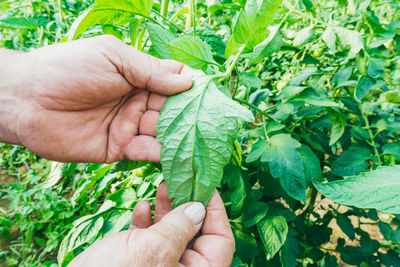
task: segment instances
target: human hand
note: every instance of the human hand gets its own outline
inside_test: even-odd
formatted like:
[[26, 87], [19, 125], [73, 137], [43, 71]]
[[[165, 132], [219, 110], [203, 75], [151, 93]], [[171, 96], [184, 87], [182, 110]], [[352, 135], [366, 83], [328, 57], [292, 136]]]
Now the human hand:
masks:
[[[170, 60], [160, 60], [142, 53], [111, 36], [101, 36], [64, 44], [48, 46], [29, 53], [20, 53], [12, 57], [8, 71], [14, 75], [16, 80], [5, 85], [0, 83], [1, 93], [8, 92], [11, 96], [7, 96], [16, 105], [6, 110], [15, 110], [13, 115], [7, 114], [9, 128], [13, 126], [16, 137], [9, 141], [25, 146], [33, 152], [48, 159], [65, 162], [111, 162], [127, 158], [140, 161], [160, 161], [160, 144], [155, 138], [157, 121], [161, 107], [166, 99], [166, 95], [172, 95], [189, 89], [192, 83], [190, 75], [191, 69], [183, 64]], [[4, 141], [0, 133], [0, 141]]]
[[[215, 192], [205, 210], [202, 204], [195, 202], [183, 204], [172, 211], [171, 202], [168, 198], [166, 187], [164, 182], [158, 189], [156, 200], [154, 224], [152, 222], [150, 203], [144, 200], [135, 207], [132, 217], [132, 224], [129, 230], [111, 236], [96, 242], [86, 250], [79, 255], [70, 263], [69, 267], [80, 266], [106, 266], [110, 267], [117, 266], [131, 266], [146, 267], [151, 266], [210, 267], [221, 267], [230, 266], [234, 251], [234, 240], [223, 203], [218, 193]], [[201, 230], [201, 235], [196, 235]]]

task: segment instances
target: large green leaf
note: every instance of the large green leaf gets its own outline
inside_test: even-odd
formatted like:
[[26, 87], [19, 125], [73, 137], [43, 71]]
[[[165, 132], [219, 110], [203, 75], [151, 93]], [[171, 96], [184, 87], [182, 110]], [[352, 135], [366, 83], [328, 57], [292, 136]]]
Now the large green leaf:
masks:
[[[254, 0], [248, 0], [245, 7], [240, 13], [237, 21], [234, 27], [233, 32], [232, 38], [230, 42], [238, 44], [246, 44], [249, 48], [253, 47], [258, 44], [266, 38], [268, 34], [268, 27], [272, 20], [280, 5], [281, 0], [264, 0], [260, 1]], [[230, 55], [234, 50], [229, 53], [225, 53]]]
[[74, 22], [71, 27], [69, 33], [68, 31], [69, 41], [75, 38], [84, 32], [91, 27], [97, 25], [104, 25], [116, 23], [122, 20], [135, 14], [142, 15], [140, 16], [148, 17], [150, 13], [153, 4], [153, 0], [121, 0], [117, 1], [97, 0], [95, 5], [87, 10], [78, 17]]
[[188, 36], [182, 36], [173, 40], [169, 42], [168, 46], [171, 53], [174, 59], [186, 64], [193, 68], [197, 69], [201, 69], [205, 70], [208, 64], [218, 64], [213, 60], [212, 52], [208, 44], [201, 40], [200, 38], [186, 35]]
[[354, 58], [358, 52], [362, 49], [364, 49], [364, 44], [362, 36], [359, 32], [354, 30], [350, 30], [346, 28], [340, 27], [335, 27], [335, 32], [339, 38], [342, 44], [343, 44], [349, 47], [349, 52], [348, 57], [350, 58]]
[[358, 80], [357, 87], [354, 93], [355, 97], [359, 100], [362, 100], [365, 95], [370, 91], [374, 84], [373, 80], [367, 77], [363, 76]]
[[333, 173], [339, 176], [347, 176], [356, 175], [360, 173], [368, 167], [367, 159], [371, 158], [370, 149], [363, 147], [351, 147], [342, 153], [337, 160], [333, 163], [332, 168]]
[[262, 241], [265, 248], [266, 252], [267, 259], [271, 259], [279, 250], [285, 242], [288, 231], [288, 227], [285, 217], [278, 215], [280, 216], [269, 216], [257, 224], [257, 228]]
[[382, 148], [384, 154], [388, 154], [392, 155], [399, 160], [400, 160], [400, 143], [387, 143], [389, 144], [385, 144]]
[[289, 228], [289, 229], [286, 240], [283, 246], [282, 247], [280, 255], [280, 261], [283, 267], [289, 267], [296, 266], [297, 264], [297, 258], [302, 256], [301, 255], [302, 251], [302, 247], [296, 232], [293, 228]]
[[322, 39], [326, 44], [330, 50], [332, 50], [333, 53], [335, 53], [336, 49], [336, 43], [334, 29], [331, 27], [327, 27], [323, 34], [321, 36]]
[[265, 149], [265, 153], [261, 156], [261, 161], [268, 162], [271, 175], [275, 178], [280, 178], [280, 182], [284, 190], [292, 197], [298, 200], [305, 202], [305, 194], [306, 186], [303, 163], [303, 160], [300, 154], [296, 149], [302, 145], [288, 134], [278, 134], [271, 137]]
[[12, 28], [25, 29], [34, 30], [38, 28], [39, 26], [39, 24], [34, 20], [30, 18], [14, 17], [8, 17], [0, 19], [0, 28]]
[[361, 208], [374, 208], [381, 211], [399, 214], [400, 212], [400, 165], [396, 165], [390, 166], [379, 167], [373, 171], [365, 172], [357, 176], [353, 176], [343, 180], [326, 183], [323, 183], [314, 181], [314, 184], [321, 193], [330, 199], [341, 204], [355, 206]]
[[268, 37], [263, 41], [254, 47], [254, 48], [253, 52], [249, 55], [250, 61], [249, 63], [252, 64], [256, 63], [260, 61], [265, 58], [269, 57], [275, 52], [279, 52], [283, 44], [283, 40], [282, 35], [279, 30], [280, 25], [276, 25], [278, 26], [270, 27], [270, 33]]
[[313, 29], [314, 27], [314, 25], [312, 25], [305, 28], [304, 28], [297, 33], [293, 41], [293, 46], [299, 47], [309, 42], [312, 37], [314, 33]]
[[96, 236], [98, 235], [104, 223], [104, 218], [97, 216], [92, 219], [93, 220], [88, 220], [83, 222], [79, 225], [71, 230], [61, 243], [57, 258], [59, 264], [63, 266], [64, 259], [67, 254], [82, 245], [92, 240]]
[[233, 143], [238, 133], [238, 118], [248, 121], [255, 120], [251, 112], [228, 97], [219, 90], [211, 77], [204, 75], [194, 77], [194, 82], [191, 90], [185, 92], [169, 98], [163, 107], [157, 126], [157, 139], [162, 143], [161, 156], [164, 178], [167, 183], [169, 197], [174, 198], [174, 206], [189, 201], [200, 201], [206, 204], [221, 180], [224, 165], [229, 161], [231, 155]]
[[152, 44], [152, 46], [160, 58], [167, 59], [171, 59], [173, 58], [169, 49], [168, 45], [172, 40], [176, 38], [171, 32], [164, 28], [156, 24], [148, 23], [146, 25]]
[[241, 215], [245, 197], [246, 197], [246, 191], [245, 187], [244, 182], [240, 168], [232, 165], [233, 164], [229, 164], [225, 166], [223, 176], [223, 184], [226, 184], [226, 191], [223, 196], [224, 202], [230, 202], [230, 217], [238, 217]]
[[305, 145], [300, 146], [302, 147], [296, 149], [300, 154], [302, 158], [303, 168], [304, 166], [304, 172], [306, 184], [310, 184], [313, 179], [317, 179], [321, 177], [321, 168], [319, 159], [317, 157], [309, 147]]
[[334, 109], [330, 108], [329, 110], [328, 108], [328, 114], [331, 120], [332, 126], [330, 137], [330, 141], [329, 144], [330, 146], [334, 144], [340, 139], [344, 132], [346, 124], [346, 119], [342, 113]]

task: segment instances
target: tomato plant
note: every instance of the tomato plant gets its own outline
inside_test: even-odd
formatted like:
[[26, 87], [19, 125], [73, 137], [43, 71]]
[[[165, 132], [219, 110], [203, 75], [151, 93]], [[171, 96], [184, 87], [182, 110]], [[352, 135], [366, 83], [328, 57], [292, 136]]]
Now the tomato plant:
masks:
[[[157, 137], [162, 143], [161, 164], [125, 161], [112, 164], [67, 165], [53, 163], [47, 185], [59, 184], [64, 176], [63, 188], [70, 188], [72, 205], [77, 210], [86, 209], [85, 216], [76, 216], [70, 230], [60, 245], [58, 261], [62, 267], [93, 242], [128, 226], [131, 208], [141, 199], [153, 201], [156, 189], [163, 179], [167, 182], [170, 197], [175, 197], [174, 206], [191, 200], [207, 202], [215, 188], [219, 188], [225, 203], [236, 242], [236, 252], [232, 266], [341, 266], [345, 265], [368, 266], [399, 266], [400, 245], [399, 165], [400, 157], [399, 133], [400, 129], [400, 5], [397, 1], [359, 0], [287, 1], [274, 0], [168, 1], [134, 0], [110, 1], [98, 0], [92, 5], [82, 4], [81, 9], [87, 8], [74, 21], [75, 11], [64, 13], [59, 38], [49, 37], [53, 41], [66, 41], [102, 34], [111, 34], [142, 51], [160, 58], [178, 60], [198, 70], [191, 90], [169, 98], [162, 110], [157, 127]], [[2, 18], [0, 25], [9, 27], [10, 18]], [[20, 31], [28, 31], [24, 25]]]

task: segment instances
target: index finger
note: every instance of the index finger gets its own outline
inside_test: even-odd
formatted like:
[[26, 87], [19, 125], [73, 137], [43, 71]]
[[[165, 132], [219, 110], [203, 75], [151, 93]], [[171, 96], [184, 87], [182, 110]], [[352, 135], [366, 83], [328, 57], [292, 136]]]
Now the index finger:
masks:
[[206, 208], [206, 215], [204, 223], [203, 222], [202, 233], [204, 235], [216, 235], [225, 237], [229, 239], [233, 239], [233, 236], [228, 219], [224, 204], [220, 196], [216, 190], [213, 195], [208, 204]]

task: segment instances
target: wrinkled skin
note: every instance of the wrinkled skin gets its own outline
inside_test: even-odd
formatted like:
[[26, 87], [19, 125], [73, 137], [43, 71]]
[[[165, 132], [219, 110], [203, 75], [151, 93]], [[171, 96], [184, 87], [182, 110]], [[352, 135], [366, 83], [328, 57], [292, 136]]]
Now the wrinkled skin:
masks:
[[[160, 60], [142, 53], [111, 36], [102, 36], [59, 45], [53, 45], [27, 53], [19, 53], [0, 49], [0, 59], [4, 62], [0, 66], [0, 141], [23, 145], [35, 153], [48, 159], [65, 162], [111, 162], [127, 158], [140, 161], [160, 161], [160, 144], [156, 139], [156, 123], [161, 109], [168, 95], [173, 95], [191, 88], [193, 70], [183, 64], [169, 60]], [[203, 205], [201, 223], [195, 223], [185, 214], [195, 203], [187, 203], [172, 210], [165, 184], [162, 184], [157, 193], [155, 219], [153, 224], [149, 202], [144, 201], [138, 204], [133, 212], [131, 229], [108, 237], [95, 243], [77, 257], [70, 266], [212, 266], [219, 267], [230, 266], [234, 250], [234, 240], [222, 200], [216, 191], [205, 211]]]
[[135, 266], [142, 267], [155, 266], [168, 267], [172, 266], [189, 267], [228, 267], [231, 263], [234, 251], [234, 240], [223, 203], [218, 193], [215, 192], [206, 209], [206, 213], [200, 235], [196, 235], [202, 225], [193, 225], [189, 219], [184, 215], [183, 210], [192, 203], [186, 203], [173, 210], [171, 208], [171, 201], [168, 197], [165, 183], [158, 188], [156, 202], [154, 224], [152, 220], [149, 202], [143, 201], [136, 206], [132, 216], [132, 224], [130, 229], [96, 242], [72, 261], [68, 267], [83, 266], [107, 266], [111, 267], [116, 266], [122, 267]]
[[10, 68], [15, 67], [18, 73], [24, 73], [6, 84], [0, 84], [1, 93], [9, 93], [15, 102], [12, 120], [16, 127], [10, 132], [15, 132], [16, 138], [13, 143], [21, 144], [40, 156], [53, 160], [65, 162], [112, 162], [126, 158], [145, 161], [160, 161], [160, 143], [155, 140], [155, 127], [159, 112], [167, 96], [181, 92], [190, 88], [192, 83], [190, 74], [192, 70], [183, 64], [170, 60], [161, 60], [142, 53], [111, 36], [101, 36], [64, 44], [45, 47], [32, 52], [13, 55]]

